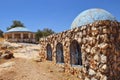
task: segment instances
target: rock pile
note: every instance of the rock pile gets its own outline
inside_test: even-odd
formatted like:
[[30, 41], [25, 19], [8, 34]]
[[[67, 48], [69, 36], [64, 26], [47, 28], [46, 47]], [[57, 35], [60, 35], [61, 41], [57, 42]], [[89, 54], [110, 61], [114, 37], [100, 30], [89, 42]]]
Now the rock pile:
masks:
[[1, 42], [0, 45], [1, 45], [0, 48], [0, 59], [9, 59], [14, 58], [12, 50], [16, 48], [16, 46], [12, 45], [12, 42], [11, 44], [8, 42]]
[[6, 49], [14, 50], [15, 49], [22, 48], [23, 46], [19, 44], [7, 42], [5, 40], [4, 42], [0, 42], [0, 46], [2, 46], [0, 48], [5, 50]]

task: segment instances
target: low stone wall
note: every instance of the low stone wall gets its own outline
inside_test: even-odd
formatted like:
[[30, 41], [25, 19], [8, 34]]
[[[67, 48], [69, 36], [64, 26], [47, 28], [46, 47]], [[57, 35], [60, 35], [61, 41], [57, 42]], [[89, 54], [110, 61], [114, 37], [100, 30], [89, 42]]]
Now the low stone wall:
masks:
[[[63, 46], [64, 63], [59, 65], [65, 66], [64, 67], [66, 73], [70, 73], [76, 75], [82, 80], [119, 80], [120, 78], [119, 73], [120, 75], [120, 24], [119, 22], [115, 22], [106, 20], [104, 21], [98, 21], [91, 24], [87, 25], [81, 27], [66, 31], [56, 34], [51, 35], [45, 38], [41, 38], [40, 41], [40, 46], [41, 44], [40, 51], [40, 56], [42, 60], [46, 60], [47, 58], [47, 52], [46, 48], [47, 44], [49, 44], [51, 45], [52, 53], [52, 60], [55, 64], [56, 62], [56, 47], [57, 43], [61, 43]], [[82, 59], [82, 65], [73, 66], [70, 62], [70, 46], [72, 42], [72, 41], [76, 40], [80, 46], [81, 53]]]

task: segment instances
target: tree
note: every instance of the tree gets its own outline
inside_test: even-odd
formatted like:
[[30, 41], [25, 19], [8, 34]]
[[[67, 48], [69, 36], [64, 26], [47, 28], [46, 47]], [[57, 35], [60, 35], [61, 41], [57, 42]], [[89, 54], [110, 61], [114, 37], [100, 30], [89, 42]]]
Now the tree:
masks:
[[44, 28], [43, 31], [43, 37], [45, 37], [55, 33], [52, 29], [46, 28]]
[[40, 38], [48, 36], [55, 33], [52, 29], [46, 28], [42, 29], [44, 30], [39, 30], [39, 28], [35, 35], [37, 41], [39, 41]]
[[0, 30], [0, 37], [3, 37], [3, 32], [4, 31]]
[[23, 23], [20, 22], [22, 21], [14, 20], [12, 25], [9, 27], [7, 27], [7, 30], [9, 30], [16, 27], [25, 27]]
[[43, 35], [42, 31], [38, 29], [35, 35], [36, 40], [39, 41], [39, 37], [40, 39]]

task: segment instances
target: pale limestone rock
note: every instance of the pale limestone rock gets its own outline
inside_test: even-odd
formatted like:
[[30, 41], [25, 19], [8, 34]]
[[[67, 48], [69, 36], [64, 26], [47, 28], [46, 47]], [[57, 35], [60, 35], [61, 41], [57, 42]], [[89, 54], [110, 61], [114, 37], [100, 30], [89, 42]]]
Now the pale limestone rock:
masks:
[[87, 48], [83, 45], [82, 44], [81, 49], [85, 50], [83, 49], [85, 49]]
[[87, 27], [88, 26], [83, 26], [83, 29], [86, 29]]
[[94, 60], [99, 61], [99, 56], [100, 55], [96, 54], [95, 53]]
[[107, 29], [103, 29], [103, 33], [108, 33], [109, 31]]
[[92, 77], [91, 80], [98, 80], [96, 78]]
[[92, 37], [92, 44], [95, 45], [97, 41], [96, 40], [95, 36], [93, 39]]
[[7, 62], [2, 64], [1, 63], [0, 68], [7, 68], [11, 67], [16, 63], [14, 62]]
[[86, 73], [86, 68], [82, 68], [83, 72]]
[[80, 38], [78, 38], [78, 42], [80, 42], [81, 44], [82, 40], [81, 38]]
[[78, 37], [78, 35], [75, 35], [75, 39], [79, 38]]
[[92, 27], [91, 30], [96, 31], [98, 29], [96, 27]]
[[78, 26], [75, 30], [76, 33], [79, 29]]
[[91, 75], [91, 76], [96, 74], [96, 72], [94, 70], [90, 69], [89, 70], [89, 75]]
[[85, 37], [86, 33], [86, 32], [87, 31], [83, 30], [83, 34]]
[[101, 79], [99, 80], [107, 80], [107, 76], [103, 76], [105, 75], [101, 76]]
[[83, 26], [79, 29], [82, 30], [83, 30]]
[[97, 72], [96, 76], [99, 77], [101, 77], [103, 75], [99, 72]]
[[106, 63], [107, 59], [107, 57], [106, 56], [102, 54], [100, 57], [101, 59], [101, 63]]
[[103, 71], [104, 70], [108, 67], [107, 66], [105, 63], [102, 67]]
[[96, 35], [98, 36], [96, 38], [98, 42], [100, 39], [100, 35]]
[[91, 48], [91, 54], [92, 54], [96, 53], [95, 47]]
[[91, 49], [90, 48], [86, 48], [86, 52], [89, 53], [90, 53]]
[[79, 33], [79, 34], [81, 38], [83, 33], [81, 32], [79, 32]]
[[85, 80], [91, 80], [87, 77], [85, 77]]
[[109, 45], [106, 43], [102, 43], [97, 46], [101, 49], [106, 49]]
[[84, 45], [87, 41], [86, 38], [81, 39], [84, 41], [82, 41]]

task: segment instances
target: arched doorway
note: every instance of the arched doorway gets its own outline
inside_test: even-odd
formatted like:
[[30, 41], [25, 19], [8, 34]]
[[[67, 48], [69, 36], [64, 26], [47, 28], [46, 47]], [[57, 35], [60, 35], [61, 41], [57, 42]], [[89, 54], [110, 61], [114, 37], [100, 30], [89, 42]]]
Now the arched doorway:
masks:
[[59, 42], [56, 46], [56, 62], [59, 63], [64, 63], [64, 62], [63, 49], [63, 45], [60, 43]]
[[52, 49], [50, 44], [47, 44], [46, 51], [47, 49], [47, 60], [48, 60], [52, 61]]
[[79, 45], [77, 41], [75, 40], [73, 40], [70, 45], [70, 61], [71, 65], [82, 65], [82, 59], [81, 50]]

